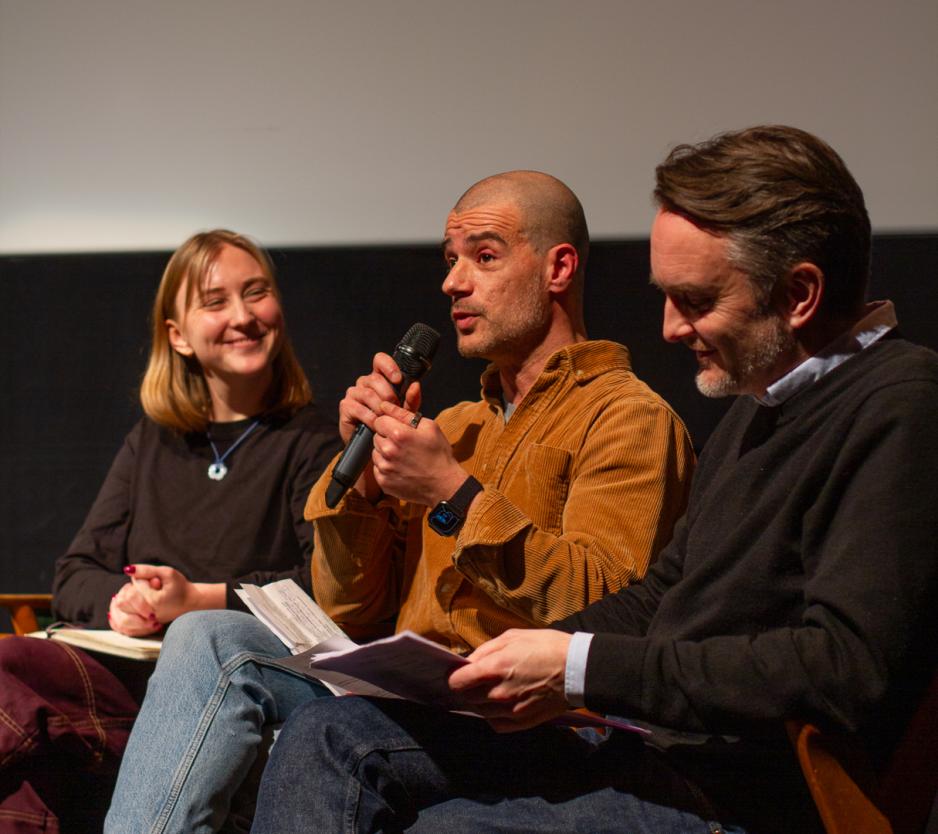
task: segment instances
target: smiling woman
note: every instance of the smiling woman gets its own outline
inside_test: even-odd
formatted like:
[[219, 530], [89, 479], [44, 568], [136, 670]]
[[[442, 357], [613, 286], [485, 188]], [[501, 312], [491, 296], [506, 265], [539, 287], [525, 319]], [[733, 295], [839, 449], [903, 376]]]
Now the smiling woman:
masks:
[[[174, 253], [166, 267], [152, 308], [152, 349], [141, 387], [141, 401], [147, 416], [131, 434], [71, 550], [56, 566], [55, 605], [62, 618], [93, 625], [106, 625], [136, 637], [156, 631], [186, 611], [239, 606], [232, 581], [266, 567], [276, 572], [267, 579], [291, 575], [308, 588], [308, 563], [298, 557], [297, 543], [308, 552], [310, 534], [301, 514], [306, 492], [326, 460], [320, 447], [333, 439], [310, 405], [310, 387], [288, 340], [273, 268], [263, 250], [244, 236], [223, 229], [193, 235]], [[99, 581], [100, 555], [115, 523], [125, 530], [127, 553], [112, 553], [105, 562], [117, 580]], [[284, 488], [302, 470], [303, 480], [289, 512], [268, 504], [285, 501]], [[249, 544], [256, 529], [266, 529], [271, 539], [262, 555]], [[298, 537], [288, 545], [270, 521], [278, 518], [295, 529]], [[131, 487], [129, 518], [114, 520], [112, 503], [123, 508], [128, 481]], [[167, 531], [167, 521], [192, 516], [184, 535]], [[294, 438], [277, 454], [267, 445], [279, 446], [284, 432]], [[295, 445], [303, 438], [305, 461], [294, 460]], [[171, 485], [166, 496], [158, 485], [139, 490], [140, 485], [157, 481]], [[105, 606], [100, 598], [102, 586], [115, 596]], [[133, 565], [135, 582], [127, 582], [121, 572]], [[219, 482], [217, 489], [206, 492], [206, 477]], [[235, 505], [242, 524], [230, 525]], [[261, 500], [255, 490], [262, 487], [269, 495]]]
[[182, 356], [196, 359], [207, 383], [212, 402], [213, 416], [217, 419], [237, 419], [259, 410], [262, 404], [257, 398], [264, 395], [272, 373], [272, 360], [280, 347], [282, 327], [282, 312], [271, 282], [258, 262], [249, 252], [226, 243], [219, 252], [197, 293], [191, 292], [192, 281], [180, 287], [175, 300], [176, 317], [165, 321], [171, 347]]
[[[186, 611], [242, 607], [233, 589], [242, 581], [261, 584], [290, 576], [308, 590], [312, 530], [302, 517], [307, 494], [338, 446], [337, 433], [312, 407], [310, 387], [290, 345], [273, 270], [265, 253], [246, 237], [218, 229], [193, 236], [174, 253], [165, 270], [154, 302], [150, 359], [140, 390], [145, 414], [126, 439], [84, 523], [65, 555], [56, 562], [53, 604], [58, 616], [76, 624], [139, 636], [155, 634]], [[0, 642], [0, 711], [16, 722], [18, 733], [0, 736], [0, 824], [12, 814], [35, 830], [48, 830], [48, 820], [57, 816], [62, 831], [100, 831], [116, 767], [138, 708], [122, 683], [90, 656], [55, 641], [13, 638]], [[9, 737], [16, 750], [2, 746]]]
[[209, 416], [216, 420], [232, 420], [277, 404], [287, 408], [299, 407], [310, 400], [309, 384], [284, 333], [283, 314], [273, 269], [266, 253], [246, 237], [222, 229], [193, 236], [176, 251], [168, 264], [154, 303], [152, 318], [152, 350], [141, 388], [141, 400], [147, 413], [158, 422], [182, 431], [205, 431]]

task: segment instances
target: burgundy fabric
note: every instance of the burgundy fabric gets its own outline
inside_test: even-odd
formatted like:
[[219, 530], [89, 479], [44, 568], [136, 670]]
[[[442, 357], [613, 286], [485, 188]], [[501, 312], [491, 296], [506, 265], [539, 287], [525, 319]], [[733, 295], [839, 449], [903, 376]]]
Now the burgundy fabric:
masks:
[[[5, 834], [35, 834], [39, 832], [46, 834], [61, 834], [57, 816], [50, 810], [36, 793], [29, 781], [24, 779], [11, 788], [13, 793], [0, 797], [0, 833]], [[5, 786], [5, 780], [1, 780]]]
[[138, 706], [122, 683], [91, 656], [60, 641], [13, 637], [0, 640], [0, 832], [14, 834], [100, 832], [118, 767]]

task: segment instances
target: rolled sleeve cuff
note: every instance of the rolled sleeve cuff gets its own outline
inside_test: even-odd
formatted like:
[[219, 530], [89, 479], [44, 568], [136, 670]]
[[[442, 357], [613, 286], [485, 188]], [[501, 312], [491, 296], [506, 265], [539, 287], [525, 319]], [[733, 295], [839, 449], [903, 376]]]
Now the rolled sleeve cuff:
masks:
[[459, 550], [466, 547], [500, 545], [510, 540], [531, 524], [530, 519], [501, 493], [488, 486], [474, 499], [457, 540]]
[[590, 633], [580, 632], [574, 632], [568, 647], [565, 669], [564, 689], [567, 702], [573, 707], [578, 708], [585, 707], [585, 695], [586, 669], [590, 645], [594, 635]]
[[485, 486], [472, 503], [469, 512], [456, 540], [456, 548], [452, 558], [457, 568], [466, 572], [470, 579], [474, 579], [477, 570], [485, 571], [497, 552], [492, 548], [499, 548], [531, 524], [530, 519], [497, 490]]

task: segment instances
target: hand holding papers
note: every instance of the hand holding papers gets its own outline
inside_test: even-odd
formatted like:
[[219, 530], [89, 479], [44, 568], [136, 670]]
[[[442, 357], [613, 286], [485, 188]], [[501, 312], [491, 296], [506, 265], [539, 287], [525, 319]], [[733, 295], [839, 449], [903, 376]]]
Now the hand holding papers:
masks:
[[[409, 631], [360, 646], [351, 641], [314, 601], [290, 579], [262, 586], [244, 585], [238, 592], [247, 607], [289, 647], [294, 656], [277, 661], [282, 666], [306, 677], [319, 680], [336, 695], [350, 694], [406, 699], [450, 709], [456, 704], [448, 680], [453, 670], [469, 664], [468, 660], [429, 640]], [[568, 712], [552, 722], [572, 726], [614, 727], [633, 732], [647, 732], [624, 720], [608, 719], [588, 713]]]

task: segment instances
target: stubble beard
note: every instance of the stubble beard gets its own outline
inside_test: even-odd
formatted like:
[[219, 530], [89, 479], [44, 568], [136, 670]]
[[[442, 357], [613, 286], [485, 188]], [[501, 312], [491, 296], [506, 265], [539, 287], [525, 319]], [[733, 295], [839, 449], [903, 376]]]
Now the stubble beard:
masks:
[[457, 350], [463, 358], [478, 358], [495, 361], [505, 357], [518, 358], [526, 355], [543, 340], [550, 323], [550, 299], [533, 289], [531, 293], [525, 296], [523, 303], [514, 307], [508, 315], [502, 316], [500, 321], [489, 318], [483, 310], [479, 312], [479, 321], [484, 329], [479, 333], [469, 334], [469, 340], [457, 334]]
[[[724, 369], [713, 367], [699, 370], [695, 379], [696, 385], [700, 393], [710, 398], [718, 398], [752, 392], [753, 380], [775, 366], [781, 356], [792, 351], [795, 345], [795, 338], [793, 333], [777, 315], [767, 315], [764, 320], [770, 326], [764, 329], [760, 327], [754, 344], [746, 344], [734, 358], [733, 367]], [[715, 369], [717, 374], [708, 378], [704, 375]]]

